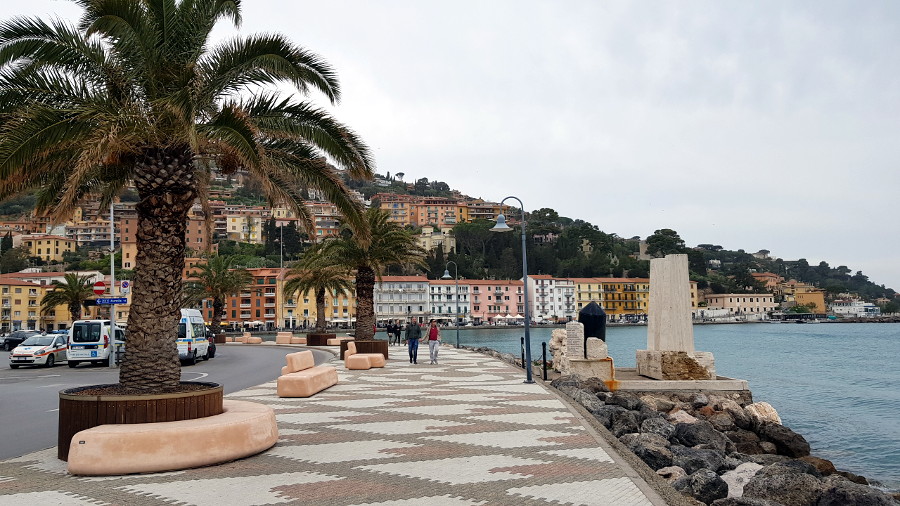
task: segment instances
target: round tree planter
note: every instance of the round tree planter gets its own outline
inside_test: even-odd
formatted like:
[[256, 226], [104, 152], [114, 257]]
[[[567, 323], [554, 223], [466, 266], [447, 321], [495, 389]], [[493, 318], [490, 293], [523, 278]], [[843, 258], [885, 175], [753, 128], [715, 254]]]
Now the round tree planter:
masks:
[[327, 346], [327, 342], [329, 339], [333, 339], [337, 337], [336, 334], [330, 333], [308, 333], [307, 336], [307, 346]]
[[146, 395], [82, 395], [77, 393], [86, 390], [115, 386], [113, 385], [98, 385], [78, 387], [59, 391], [59, 400], [58, 458], [65, 461], [68, 459], [69, 446], [72, 438], [79, 431], [106, 424], [127, 424], [163, 422], [196, 419], [221, 414], [223, 410], [223, 386], [214, 383], [194, 382], [182, 382], [182, 384], [204, 385], [209, 388], [181, 392]]
[[388, 358], [389, 344], [387, 340], [355, 340], [355, 345], [358, 353], [381, 353], [387, 361]]

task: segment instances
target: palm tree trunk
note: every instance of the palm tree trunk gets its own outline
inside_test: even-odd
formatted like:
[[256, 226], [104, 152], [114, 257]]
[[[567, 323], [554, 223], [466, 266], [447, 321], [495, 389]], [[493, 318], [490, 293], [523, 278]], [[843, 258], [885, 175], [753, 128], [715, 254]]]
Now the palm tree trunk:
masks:
[[376, 278], [375, 273], [370, 267], [359, 267], [356, 274], [357, 310], [357, 327], [355, 335], [355, 340], [374, 340], [375, 313], [374, 312], [374, 287]]
[[325, 301], [325, 289], [317, 289], [315, 294], [316, 310], [317, 314], [316, 319], [316, 327], [313, 332], [320, 333], [324, 333], [326, 330]]
[[81, 302], [70, 304], [68, 308], [73, 322], [81, 319]]
[[125, 388], [148, 392], [173, 390], [179, 385], [181, 371], [176, 344], [180, 297], [184, 265], [186, 220], [196, 196], [191, 155], [188, 149], [169, 148], [146, 153], [144, 159], [138, 163], [135, 180], [141, 199], [137, 206], [138, 221], [136, 234], [137, 252], [134, 280], [135, 289], [128, 321], [128, 339], [125, 358], [121, 368], [119, 382]]
[[213, 337], [218, 336], [221, 332], [221, 320], [222, 312], [224, 305], [224, 301], [214, 297], [212, 307], [213, 305], [213, 316], [211, 321]]

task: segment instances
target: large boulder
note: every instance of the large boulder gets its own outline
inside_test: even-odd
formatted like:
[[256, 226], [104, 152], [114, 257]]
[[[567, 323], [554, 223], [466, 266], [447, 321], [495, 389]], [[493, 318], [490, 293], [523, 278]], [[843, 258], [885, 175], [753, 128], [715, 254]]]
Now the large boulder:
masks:
[[571, 375], [564, 375], [550, 382], [551, 386], [570, 397], [574, 397], [575, 393], [582, 389], [583, 378], [575, 374]]
[[670, 450], [673, 455], [673, 464], [682, 468], [687, 474], [692, 474], [698, 470], [704, 468], [717, 472], [724, 464], [725, 457], [723, 453], [715, 450], [690, 448], [679, 445], [671, 445]]
[[746, 484], [763, 466], [750, 462], [741, 464], [732, 470], [723, 473], [721, 476], [728, 486], [728, 497], [741, 497], [743, 494], [743, 489]]
[[671, 466], [673, 462], [673, 455], [669, 448], [669, 441], [656, 434], [641, 434], [633, 433], [623, 435], [619, 439], [628, 449], [648, 465], [651, 469], [656, 470]]
[[593, 413], [606, 403], [598, 399], [595, 393], [587, 389], [581, 389], [574, 392], [573, 399], [574, 400], [583, 406], [589, 411]]
[[798, 458], [810, 455], [810, 446], [803, 436], [780, 424], [764, 422], [759, 424], [756, 433], [764, 440], [773, 443], [776, 447], [779, 454], [786, 455], [793, 458]]
[[822, 478], [821, 473], [811, 463], [798, 459], [790, 459], [763, 467], [759, 472], [760, 475], [769, 475], [795, 473], [796, 474], [808, 474], [818, 479]]
[[658, 411], [663, 412], [667, 412], [673, 409], [675, 405], [671, 400], [648, 394], [640, 397], [641, 401], [645, 403], [644, 404], [649, 406]]
[[681, 468], [677, 466], [671, 466], [662, 468], [656, 470], [656, 474], [665, 480], [670, 484], [683, 477], [687, 476], [687, 473]]
[[688, 447], [701, 446], [708, 448], [724, 451], [728, 449], [732, 446], [730, 440], [723, 434], [717, 431], [708, 421], [703, 420], [699, 420], [694, 423], [679, 423], [675, 424], [675, 431], [672, 438], [683, 445]]
[[854, 483], [836, 474], [825, 479], [824, 490], [817, 506], [842, 506], [846, 505], [863, 506], [898, 506], [890, 495], [868, 486]]
[[609, 392], [609, 389], [604, 382], [599, 378], [595, 377], [591, 377], [584, 380], [582, 384], [582, 388], [589, 390], [596, 394], [596, 393], [601, 392]]
[[731, 415], [725, 412], [716, 412], [713, 414], [706, 418], [713, 426], [717, 431], [723, 432], [735, 429], [736, 425]]
[[690, 475], [689, 480], [689, 487], [691, 495], [698, 500], [704, 503], [708, 504], [718, 499], [727, 497], [729, 488], [725, 481], [714, 472], [708, 469], [701, 469]]
[[614, 436], [619, 437], [625, 434], [639, 432], [639, 424], [634, 412], [622, 409], [624, 410], [613, 415], [612, 423], [609, 429]]
[[643, 403], [637, 395], [626, 392], [616, 392], [607, 398], [606, 403], [608, 404], [617, 405], [629, 410], [639, 410]]
[[781, 424], [782, 422], [780, 417], [774, 407], [765, 402], [757, 402], [752, 404], [747, 405], [744, 409], [751, 418], [755, 425], [766, 422]]
[[827, 476], [836, 473], [837, 471], [835, 467], [831, 461], [817, 457], [811, 456], [806, 456], [799, 459], [810, 464], [814, 466], [822, 476]]
[[681, 423], [696, 423], [699, 419], [693, 416], [689, 413], [680, 409], [669, 413], [667, 417], [670, 422], [674, 424]]
[[674, 434], [675, 426], [663, 418], [659, 417], [646, 418], [641, 424], [640, 427], [640, 433], [649, 433], [658, 435], [668, 440]]
[[[622, 413], [627, 413], [628, 411], [620, 406], [608, 405], [603, 405], [595, 411], [592, 411], [593, 416], [603, 425], [608, 429], [612, 428], [613, 421], [617, 414]], [[629, 431], [630, 432], [637, 432], [637, 430]]]
[[743, 497], [758, 498], [777, 502], [787, 506], [815, 506], [823, 491], [822, 483], [812, 475], [803, 473], [764, 474], [761, 469], [743, 488]]
[[754, 432], [738, 428], [734, 430], [725, 432], [725, 434], [734, 444], [737, 451], [744, 454], [757, 454], [764, 453], [759, 444], [760, 440], [759, 436]]
[[734, 423], [738, 428], [745, 429], [751, 429], [753, 426], [753, 418], [736, 401], [729, 399], [722, 399], [717, 405], [721, 410], [730, 415]]

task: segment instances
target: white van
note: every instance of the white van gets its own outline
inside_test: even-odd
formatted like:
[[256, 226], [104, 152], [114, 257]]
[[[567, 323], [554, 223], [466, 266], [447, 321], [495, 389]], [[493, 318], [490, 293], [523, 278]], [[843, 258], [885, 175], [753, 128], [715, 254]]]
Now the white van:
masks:
[[180, 309], [181, 316], [178, 327], [178, 331], [177, 346], [180, 360], [194, 365], [199, 357], [207, 361], [210, 358], [209, 351], [209, 341], [207, 336], [206, 327], [202, 314], [198, 309]]
[[68, 331], [68, 340], [67, 363], [70, 368], [76, 367], [79, 363], [88, 362], [108, 366], [111, 354], [117, 346], [124, 345], [126, 336], [125, 325], [117, 323], [114, 339], [110, 320], [76, 320]]

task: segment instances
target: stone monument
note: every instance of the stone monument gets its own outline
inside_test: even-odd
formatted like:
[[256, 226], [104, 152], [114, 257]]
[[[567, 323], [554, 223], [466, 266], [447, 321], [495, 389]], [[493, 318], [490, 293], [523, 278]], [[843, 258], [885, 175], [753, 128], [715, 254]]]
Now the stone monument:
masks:
[[[606, 383], [608, 387], [612, 389], [615, 382], [615, 373], [613, 359], [608, 356], [608, 349], [606, 343], [599, 338], [591, 337], [584, 339], [584, 326], [581, 322], [571, 321], [566, 324], [565, 332], [566, 334], [564, 354], [561, 360], [561, 366], [567, 371], [559, 371], [565, 374], [575, 374], [585, 378], [597, 377]], [[583, 358], [586, 350], [587, 358]]]
[[648, 333], [647, 350], [636, 350], [637, 374], [660, 380], [716, 380], [713, 353], [695, 351], [691, 318], [691, 301], [687, 254], [671, 254], [664, 258], [650, 259], [650, 285]]

